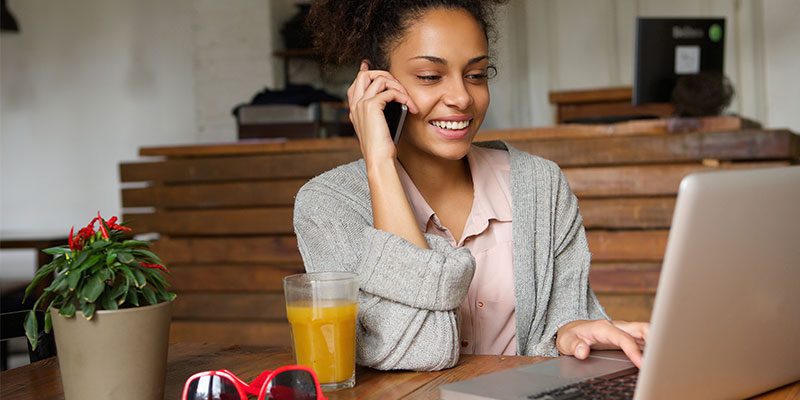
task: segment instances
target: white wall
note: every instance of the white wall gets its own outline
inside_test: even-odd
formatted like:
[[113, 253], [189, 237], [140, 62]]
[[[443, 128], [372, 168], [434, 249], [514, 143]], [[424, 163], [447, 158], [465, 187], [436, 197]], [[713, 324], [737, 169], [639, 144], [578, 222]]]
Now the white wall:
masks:
[[548, 91], [631, 85], [633, 79], [635, 16], [721, 16], [726, 18], [726, 57], [724, 69], [738, 92], [729, 110], [760, 121], [769, 127], [788, 127], [800, 133], [800, 115], [795, 97], [799, 90], [800, 81], [794, 77], [800, 69], [800, 51], [796, 51], [800, 33], [798, 0], [560, 0], [512, 0], [501, 14], [505, 22], [499, 25], [501, 36], [498, 44], [500, 75], [493, 85], [492, 105], [486, 126], [499, 128], [552, 125], [554, 112], [547, 100]]
[[[109, 216], [120, 212], [118, 162], [136, 159], [141, 146], [195, 141], [196, 131], [194, 103], [192, 14], [191, 1], [24, 0], [8, 2], [21, 28], [21, 34], [0, 34], [0, 228], [4, 231], [67, 232], [71, 225], [85, 224], [98, 210]], [[3, 259], [3, 271], [10, 264]]]
[[774, 127], [788, 127], [800, 134], [800, 1], [794, 0], [768, 0], [763, 2], [763, 20], [765, 21], [763, 42], [766, 58], [764, 62], [766, 85], [766, 104], [764, 108], [765, 119]]
[[[64, 232], [69, 226], [81, 224], [98, 209], [109, 215], [120, 213], [118, 162], [136, 159], [139, 147], [166, 144], [228, 141], [235, 140], [235, 122], [229, 112], [236, 103], [246, 101], [265, 86], [280, 87], [283, 80], [280, 60], [271, 56], [272, 51], [282, 47], [279, 28], [296, 10], [291, 0], [169, 0], [9, 0], [9, 5], [21, 26], [21, 34], [0, 34], [0, 231]], [[733, 109], [773, 127], [788, 127], [800, 133], [800, 114], [796, 98], [800, 90], [800, 52], [796, 51], [800, 38], [800, 2], [794, 0], [514, 0], [501, 12], [497, 48], [499, 76], [492, 84], [492, 104], [485, 128], [552, 125], [553, 111], [546, 98], [549, 90], [627, 85], [632, 81], [633, 25], [635, 15], [725, 15], [728, 19], [726, 70], [739, 91]], [[291, 69], [303, 80], [316, 75], [316, 68], [298, 61]], [[0, 253], [1, 277], [8, 265]], [[347, 87], [347, 81], [336, 81], [333, 86]]]

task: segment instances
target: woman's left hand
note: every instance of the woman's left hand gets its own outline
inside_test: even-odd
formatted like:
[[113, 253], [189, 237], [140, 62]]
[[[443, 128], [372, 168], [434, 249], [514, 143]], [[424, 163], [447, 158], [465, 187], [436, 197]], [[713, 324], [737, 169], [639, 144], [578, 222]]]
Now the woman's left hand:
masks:
[[636, 366], [640, 368], [642, 360], [642, 350], [646, 342], [649, 329], [649, 323], [641, 322], [611, 321], [607, 320], [577, 320], [564, 325], [557, 331], [556, 344], [557, 348], [561, 354], [574, 356], [579, 359], [586, 359], [589, 355], [591, 349], [605, 350], [621, 349]]

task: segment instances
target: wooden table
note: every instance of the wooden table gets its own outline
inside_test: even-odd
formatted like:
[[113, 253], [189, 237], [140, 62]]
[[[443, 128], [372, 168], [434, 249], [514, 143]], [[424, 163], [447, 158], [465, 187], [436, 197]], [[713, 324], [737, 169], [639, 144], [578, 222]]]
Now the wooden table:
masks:
[[[440, 385], [488, 373], [546, 360], [542, 357], [508, 356], [473, 356], [465, 355], [455, 368], [438, 372], [379, 371], [361, 367], [357, 371], [357, 386], [352, 389], [326, 393], [330, 400], [349, 399], [438, 399]], [[233, 345], [179, 343], [170, 345], [165, 399], [175, 400], [180, 398], [184, 381], [193, 373], [204, 370], [229, 369], [245, 380], [251, 380], [261, 371], [292, 363], [293, 359], [288, 348], [245, 347]], [[4, 372], [0, 376], [0, 398], [7, 400], [21, 399], [34, 400], [64, 399], [57, 360], [53, 358]], [[800, 399], [800, 381], [756, 397], [760, 399]]]

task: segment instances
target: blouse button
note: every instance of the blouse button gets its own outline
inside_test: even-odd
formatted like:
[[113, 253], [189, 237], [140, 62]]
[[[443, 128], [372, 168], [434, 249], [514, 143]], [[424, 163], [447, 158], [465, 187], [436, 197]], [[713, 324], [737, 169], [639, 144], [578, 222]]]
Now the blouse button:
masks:
[[483, 308], [484, 307], [484, 303], [480, 301], [477, 304], [477, 305], [479, 308]]
[[461, 342], [461, 346], [463, 347], [467, 347], [469, 345], [468, 341], [464, 340], [462, 341]]

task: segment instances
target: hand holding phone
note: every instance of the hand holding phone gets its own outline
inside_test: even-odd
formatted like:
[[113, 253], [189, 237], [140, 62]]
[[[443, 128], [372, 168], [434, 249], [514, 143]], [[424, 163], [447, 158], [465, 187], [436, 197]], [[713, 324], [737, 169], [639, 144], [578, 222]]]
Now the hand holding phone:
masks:
[[392, 140], [396, 144], [398, 143], [405, 119], [409, 108], [404, 104], [392, 101], [392, 102], [387, 103], [384, 109], [384, 114]]
[[349, 116], [358, 138], [363, 156], [367, 160], [374, 160], [392, 158], [396, 157], [397, 146], [407, 113], [415, 113], [419, 110], [401, 83], [387, 71], [381, 70], [368, 70], [369, 64], [365, 61], [361, 65], [359, 72], [348, 90], [348, 102], [350, 109]]

